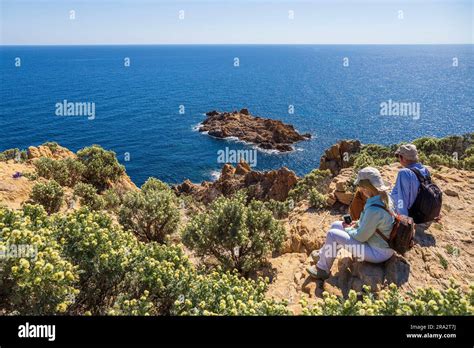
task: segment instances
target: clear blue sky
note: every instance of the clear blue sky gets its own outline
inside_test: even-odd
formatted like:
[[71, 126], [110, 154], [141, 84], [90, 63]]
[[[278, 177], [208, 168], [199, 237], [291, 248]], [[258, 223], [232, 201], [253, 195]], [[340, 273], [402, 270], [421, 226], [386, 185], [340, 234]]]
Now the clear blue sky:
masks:
[[[4, 45], [17, 44], [230, 44], [257, 43], [276, 44], [280, 43], [299, 44], [400, 44], [473, 43], [473, 0], [320, 0], [306, 1], [190, 0], [186, 1], [172, 0], [0, 0], [0, 43]], [[75, 10], [76, 20], [69, 20], [69, 10]], [[177, 18], [180, 10], [186, 11], [184, 21]], [[288, 19], [290, 10], [294, 10], [294, 20]], [[398, 18], [399, 10], [403, 11], [404, 20]]]

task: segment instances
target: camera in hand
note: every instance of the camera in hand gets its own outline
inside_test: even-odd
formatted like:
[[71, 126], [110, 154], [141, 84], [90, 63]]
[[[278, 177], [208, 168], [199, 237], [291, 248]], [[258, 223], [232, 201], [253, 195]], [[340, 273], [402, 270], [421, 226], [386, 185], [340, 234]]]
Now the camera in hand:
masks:
[[345, 224], [349, 224], [347, 225], [351, 224], [352, 220], [351, 216], [348, 214], [347, 214], [343, 216], [343, 221], [344, 219]]

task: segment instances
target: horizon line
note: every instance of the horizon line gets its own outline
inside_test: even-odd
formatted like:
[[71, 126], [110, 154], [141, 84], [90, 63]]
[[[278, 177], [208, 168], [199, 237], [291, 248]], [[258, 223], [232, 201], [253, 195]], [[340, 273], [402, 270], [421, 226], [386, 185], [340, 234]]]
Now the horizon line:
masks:
[[89, 43], [67, 44], [6, 44], [0, 43], [0, 47], [15, 46], [318, 46], [338, 46], [336, 45], [355, 46], [369, 45], [378, 46], [413, 46], [424, 45], [428, 46], [441, 45], [474, 45], [474, 43]]

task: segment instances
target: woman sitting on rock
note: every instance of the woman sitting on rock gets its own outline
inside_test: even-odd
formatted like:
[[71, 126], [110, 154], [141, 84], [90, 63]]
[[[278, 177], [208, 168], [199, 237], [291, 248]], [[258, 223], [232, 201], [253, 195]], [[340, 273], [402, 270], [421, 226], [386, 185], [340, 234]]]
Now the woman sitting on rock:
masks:
[[317, 264], [307, 269], [311, 276], [317, 279], [322, 280], [329, 278], [330, 270], [340, 248], [344, 248], [360, 261], [367, 261], [373, 263], [380, 263], [386, 261], [393, 255], [394, 251], [389, 247], [387, 242], [378, 234], [381, 233], [385, 236], [389, 237], [394, 221], [392, 215], [383, 208], [393, 211], [391, 200], [387, 192], [389, 188], [385, 185], [378, 170], [371, 167], [366, 167], [359, 171], [355, 183], [360, 191], [367, 199], [359, 221], [347, 224], [342, 221], [334, 222], [327, 234], [326, 241], [320, 250], [313, 251], [311, 255]]

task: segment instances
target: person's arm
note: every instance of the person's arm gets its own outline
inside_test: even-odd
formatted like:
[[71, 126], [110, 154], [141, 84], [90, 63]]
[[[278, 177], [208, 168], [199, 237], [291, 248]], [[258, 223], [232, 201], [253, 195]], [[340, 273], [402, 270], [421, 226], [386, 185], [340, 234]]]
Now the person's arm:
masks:
[[409, 201], [410, 193], [410, 179], [409, 174], [406, 170], [402, 170], [398, 173], [396, 183], [393, 189], [391, 194], [393, 201], [395, 210], [400, 214], [408, 216], [408, 208], [407, 206]]
[[382, 208], [374, 207], [367, 207], [361, 219], [358, 224], [357, 228], [351, 229], [347, 231], [349, 235], [360, 242], [365, 242], [374, 234], [381, 216], [379, 215], [383, 213]]

